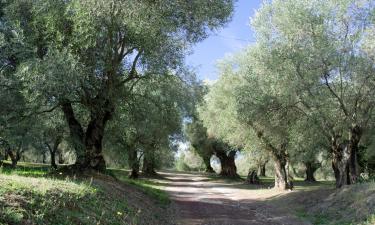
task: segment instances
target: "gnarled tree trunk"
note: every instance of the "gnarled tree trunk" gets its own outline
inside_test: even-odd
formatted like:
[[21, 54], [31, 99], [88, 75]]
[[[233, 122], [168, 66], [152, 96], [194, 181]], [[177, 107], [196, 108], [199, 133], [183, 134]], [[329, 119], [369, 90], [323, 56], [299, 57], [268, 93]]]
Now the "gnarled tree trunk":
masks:
[[215, 152], [217, 157], [219, 158], [221, 165], [221, 170], [220, 175], [226, 177], [234, 178], [238, 178], [239, 176], [237, 173], [237, 169], [235, 163], [235, 159], [236, 151], [231, 150], [227, 155], [227, 152], [225, 151], [217, 151]]
[[293, 183], [291, 177], [289, 173], [289, 166], [288, 157], [286, 152], [283, 146], [282, 146], [280, 150], [281, 151], [275, 152], [277, 151], [273, 151], [272, 154], [274, 160], [275, 178], [275, 187], [273, 188], [281, 190], [293, 189]]
[[357, 125], [353, 125], [351, 129], [350, 128], [350, 133], [349, 140], [344, 140], [339, 144], [339, 136], [334, 136], [331, 143], [332, 157], [332, 167], [334, 171], [336, 183], [336, 188], [340, 188], [344, 185], [348, 185], [357, 183], [359, 174], [358, 158], [359, 144], [362, 134], [361, 128]]
[[[155, 166], [155, 157], [154, 152], [155, 154], [155, 150], [154, 148], [150, 148], [145, 150], [144, 155], [143, 162], [142, 173], [146, 175], [150, 175], [151, 176], [156, 175]], [[153, 144], [152, 146], [154, 147]]]
[[128, 153], [129, 161], [131, 169], [131, 171], [129, 177], [135, 179], [139, 177], [139, 163], [137, 154], [137, 150], [133, 147], [130, 147], [129, 145]]
[[108, 106], [109, 104], [106, 100], [104, 104], [98, 104], [96, 109], [99, 111], [91, 111], [91, 118], [85, 133], [79, 121], [75, 117], [73, 109], [71, 103], [67, 101], [62, 104], [62, 108], [66, 119], [68, 123], [70, 131], [70, 135], [73, 142], [74, 147], [76, 151], [76, 161], [75, 166], [81, 170], [88, 169], [92, 169], [100, 171], [104, 171], [106, 167], [105, 161], [102, 152], [102, 142], [104, 134], [105, 125], [111, 117], [113, 110]]
[[7, 152], [7, 153], [11, 160], [11, 166], [12, 168], [16, 168], [17, 164], [21, 157], [21, 154], [17, 151], [15, 155], [13, 152], [13, 150], [12, 152], [9, 148]]
[[54, 142], [52, 148], [47, 141], [46, 143], [45, 143], [50, 153], [50, 159], [51, 167], [55, 169], [57, 169], [56, 160], [56, 154], [58, 151], [58, 147], [61, 142], [62, 138], [63, 137], [56, 137], [55, 141]]
[[350, 183], [353, 184], [357, 183], [360, 172], [358, 161], [359, 148], [359, 144], [362, 134], [362, 130], [359, 126], [355, 125], [351, 128], [350, 134], [349, 145], [348, 147], [350, 151], [350, 158], [348, 164], [349, 162], [348, 168], [349, 166], [349, 175]]
[[313, 162], [307, 161], [305, 162], [304, 162], [306, 169], [305, 174], [306, 172], [306, 176], [305, 181], [310, 182], [315, 182], [316, 180], [314, 176], [314, 174], [320, 167], [320, 163]]
[[99, 171], [105, 171], [106, 167], [105, 161], [102, 152], [102, 142], [104, 134], [105, 125], [108, 120], [110, 116], [107, 111], [105, 114], [95, 118], [92, 118], [87, 128], [85, 136], [85, 143], [86, 159], [88, 163], [88, 167]]

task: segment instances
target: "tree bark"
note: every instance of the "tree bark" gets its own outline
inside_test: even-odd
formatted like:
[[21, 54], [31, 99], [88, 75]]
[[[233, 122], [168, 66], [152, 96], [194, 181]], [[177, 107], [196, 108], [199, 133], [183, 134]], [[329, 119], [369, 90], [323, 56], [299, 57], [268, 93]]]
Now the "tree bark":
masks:
[[274, 161], [275, 175], [275, 187], [273, 188], [281, 190], [293, 189], [293, 184], [290, 177], [288, 169], [288, 164], [287, 155], [285, 151], [281, 151], [277, 154], [273, 154]]
[[70, 135], [73, 141], [73, 144], [76, 151], [76, 157], [77, 155], [75, 166], [82, 170], [89, 169], [93, 169], [99, 171], [104, 171], [106, 168], [105, 160], [102, 154], [102, 142], [104, 134], [105, 125], [111, 117], [113, 110], [107, 105], [109, 105], [108, 101], [103, 101], [106, 103], [100, 104], [99, 103], [96, 109], [99, 111], [91, 111], [91, 119], [88, 125], [86, 132], [84, 132], [82, 127], [78, 120], [75, 117], [74, 112], [72, 106], [70, 102], [66, 102], [62, 104], [62, 108], [66, 119], [68, 123], [70, 131]]
[[246, 181], [246, 183], [251, 184], [260, 184], [260, 181], [255, 170], [249, 170], [248, 175]]
[[85, 167], [87, 163], [85, 156], [84, 134], [83, 128], [79, 122], [75, 117], [75, 116], [71, 102], [66, 101], [61, 104], [64, 115], [69, 127], [71, 140], [76, 154], [76, 160], [75, 164], [78, 168]]
[[131, 174], [130, 172], [129, 178], [131, 178], [135, 179], [139, 177], [139, 163], [137, 154], [137, 150], [133, 147], [130, 147], [130, 145], [128, 151], [129, 157], [129, 161], [131, 169]]
[[57, 152], [53, 151], [50, 155], [51, 159], [50, 158], [51, 162], [51, 167], [55, 169], [57, 168], [56, 161], [55, 153]]
[[314, 173], [319, 169], [320, 165], [321, 164], [317, 163], [308, 161], [306, 162], [304, 162], [306, 169], [305, 174], [306, 172], [306, 176], [305, 181], [310, 182], [316, 182], [316, 180], [314, 176]]
[[42, 154], [42, 163], [45, 164], [46, 162], [46, 154], [45, 150]]
[[17, 164], [21, 157], [20, 153], [18, 151], [15, 155], [9, 148], [7, 152], [7, 153], [9, 156], [11, 160], [11, 166], [12, 168], [16, 168]]
[[265, 177], [266, 175], [266, 166], [267, 162], [265, 162], [258, 165], [258, 176], [262, 176]]
[[332, 138], [331, 146], [332, 154], [332, 169], [333, 167], [336, 183], [336, 188], [340, 188], [344, 185], [346, 185], [350, 184], [348, 163], [350, 158], [350, 150], [347, 143], [338, 143], [338, 137], [336, 136]]
[[220, 151], [220, 150], [215, 152], [217, 157], [219, 158], [221, 165], [221, 170], [220, 175], [224, 177], [234, 178], [238, 178], [239, 176], [237, 173], [237, 169], [235, 163], [235, 159], [236, 151], [230, 151], [227, 155], [227, 152], [225, 151]]
[[63, 153], [62, 155], [62, 150], [59, 150], [58, 153], [58, 164], [61, 164], [59, 165], [64, 164]]
[[155, 166], [155, 160], [154, 153], [155, 149], [153, 148], [149, 148], [151, 149], [146, 149], [144, 153], [143, 163], [142, 172], [143, 174], [152, 176], [155, 175], [156, 175]]
[[104, 134], [105, 123], [109, 120], [106, 118], [110, 115], [105, 114], [103, 117], [95, 118], [92, 119], [89, 124], [86, 132], [85, 139], [85, 143], [86, 159], [88, 162], [90, 168], [100, 171], [104, 171], [106, 168], [106, 166], [104, 158], [102, 154], [102, 142]]
[[206, 169], [205, 170], [206, 173], [215, 173], [215, 172], [212, 167], [211, 164], [211, 155], [209, 156], [205, 156], [203, 159]]
[[337, 135], [332, 137], [331, 145], [332, 155], [332, 167], [334, 171], [336, 183], [336, 188], [340, 188], [344, 185], [354, 184], [358, 182], [359, 171], [358, 160], [359, 144], [362, 134], [361, 128], [357, 125], [353, 125], [349, 132], [349, 140], [345, 139], [339, 143], [339, 136]]
[[362, 130], [359, 126], [355, 125], [351, 127], [350, 135], [350, 139], [348, 149], [349, 147], [350, 154], [350, 158], [348, 163], [350, 184], [354, 184], [358, 182], [358, 179], [360, 172], [358, 161], [359, 148], [359, 144], [362, 134]]

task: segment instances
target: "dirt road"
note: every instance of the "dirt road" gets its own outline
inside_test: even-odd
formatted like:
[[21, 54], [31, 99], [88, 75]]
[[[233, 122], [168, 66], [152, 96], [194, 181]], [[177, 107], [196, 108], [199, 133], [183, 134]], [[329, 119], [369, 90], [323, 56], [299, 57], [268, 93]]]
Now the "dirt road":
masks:
[[244, 224], [251, 225], [307, 225], [311, 224], [301, 220], [292, 214], [293, 213], [288, 205], [279, 206], [275, 206], [268, 201], [272, 198], [276, 198], [282, 195], [288, 194], [288, 192], [277, 192], [271, 189], [256, 187], [250, 189], [245, 184], [220, 181], [213, 181], [204, 175], [183, 173], [171, 173], [165, 172], [161, 175], [167, 178], [168, 183], [165, 189], [170, 195], [176, 208], [178, 224], [185, 225], [205, 224], [210, 225], [240, 225]]

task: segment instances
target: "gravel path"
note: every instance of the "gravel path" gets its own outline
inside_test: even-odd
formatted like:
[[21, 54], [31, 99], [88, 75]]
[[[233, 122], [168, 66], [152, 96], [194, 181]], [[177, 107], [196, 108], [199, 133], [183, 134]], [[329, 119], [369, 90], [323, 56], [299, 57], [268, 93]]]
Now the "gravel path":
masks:
[[198, 224], [213, 225], [240, 225], [244, 224], [249, 225], [309, 225], [311, 224], [301, 220], [293, 215], [288, 205], [276, 207], [267, 202], [267, 199], [275, 198], [282, 195], [288, 194], [288, 192], [280, 192], [270, 189], [261, 189], [253, 186], [253, 190], [244, 184], [236, 183], [228, 183], [224, 181], [212, 181], [203, 175], [200, 174], [174, 173], [165, 172], [160, 174], [165, 177], [168, 181], [167, 187], [165, 189], [170, 195], [174, 203], [177, 214], [177, 224], [185, 225], [194, 225]]

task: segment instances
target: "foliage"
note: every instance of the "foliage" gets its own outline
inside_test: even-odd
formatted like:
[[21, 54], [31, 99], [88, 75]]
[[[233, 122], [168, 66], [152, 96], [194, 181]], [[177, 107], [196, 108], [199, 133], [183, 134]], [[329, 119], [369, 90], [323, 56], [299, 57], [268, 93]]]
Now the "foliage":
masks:
[[176, 160], [175, 161], [175, 168], [179, 171], [203, 171], [206, 169], [202, 158], [196, 153], [190, 149], [180, 153]]
[[[100, 0], [70, 1], [33, 1], [14, 0], [2, 2], [1, 25], [4, 31], [0, 34], [1, 46], [5, 49], [0, 56], [3, 70], [10, 62], [13, 70], [9, 74], [19, 83], [16, 90], [27, 103], [27, 115], [51, 112], [60, 108], [68, 124], [71, 142], [76, 152], [77, 164], [82, 168], [89, 166], [99, 170], [105, 167], [102, 151], [102, 141], [107, 123], [111, 119], [118, 108], [125, 107], [124, 101], [132, 101], [133, 90], [145, 91], [144, 82], [137, 82], [144, 78], [150, 78], [151, 82], [159, 82], [160, 78], [172, 74], [185, 82], [190, 82], [190, 73], [185, 69], [184, 58], [190, 46], [207, 37], [208, 33], [224, 25], [230, 19], [233, 8], [233, 0], [223, 0], [211, 2], [197, 1], [189, 3], [182, 1], [174, 2], [166, 1], [104, 1]], [[166, 78], [162, 88], [168, 87], [169, 81], [173, 83], [173, 79]]]

